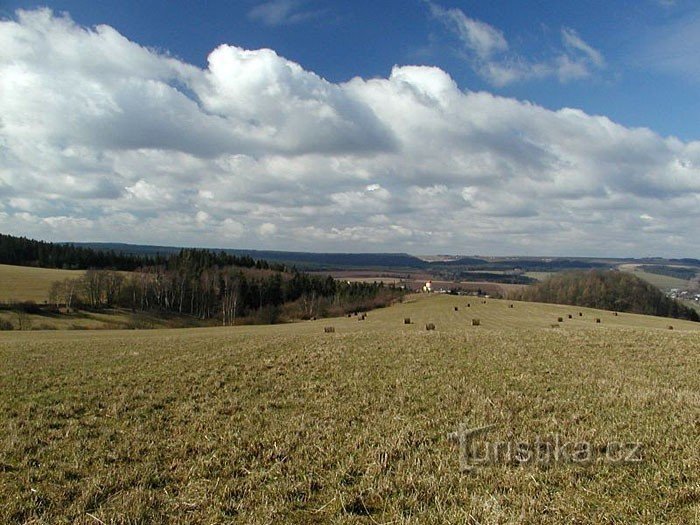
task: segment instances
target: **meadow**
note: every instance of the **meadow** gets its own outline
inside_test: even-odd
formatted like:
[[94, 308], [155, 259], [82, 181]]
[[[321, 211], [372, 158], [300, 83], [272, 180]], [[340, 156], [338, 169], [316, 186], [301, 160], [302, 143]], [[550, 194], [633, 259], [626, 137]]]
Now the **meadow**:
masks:
[[664, 291], [667, 291], [674, 288], [683, 289], [689, 287], [690, 281], [670, 276], [657, 274], [645, 271], [638, 265], [626, 264], [619, 267], [620, 270], [632, 273]]
[[[357, 316], [281, 325], [169, 330], [0, 332], [0, 523], [698, 523], [700, 516], [700, 332], [697, 323], [573, 307], [446, 296], [411, 296], [401, 304], [368, 313], [363, 322]], [[592, 444], [597, 460], [584, 464], [562, 461], [526, 464], [503, 462], [460, 471], [459, 447], [446, 437], [463, 423], [471, 427], [495, 425], [486, 435], [489, 440], [531, 442], [538, 436]], [[612, 442], [641, 442], [640, 462], [614, 463], [604, 460]], [[425, 323], [435, 323], [436, 331], [426, 331]]]
[[84, 273], [81, 271], [40, 268], [0, 264], [0, 302], [21, 301], [33, 301], [37, 303], [43, 303], [48, 301], [49, 290], [53, 282], [61, 280], [78, 278]]

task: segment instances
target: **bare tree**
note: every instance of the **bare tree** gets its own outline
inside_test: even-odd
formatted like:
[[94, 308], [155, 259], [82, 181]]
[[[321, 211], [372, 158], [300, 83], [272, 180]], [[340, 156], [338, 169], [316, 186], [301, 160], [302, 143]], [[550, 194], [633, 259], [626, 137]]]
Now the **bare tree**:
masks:
[[31, 320], [27, 312], [21, 309], [15, 311], [18, 323], [18, 330], [29, 330], [31, 327]]

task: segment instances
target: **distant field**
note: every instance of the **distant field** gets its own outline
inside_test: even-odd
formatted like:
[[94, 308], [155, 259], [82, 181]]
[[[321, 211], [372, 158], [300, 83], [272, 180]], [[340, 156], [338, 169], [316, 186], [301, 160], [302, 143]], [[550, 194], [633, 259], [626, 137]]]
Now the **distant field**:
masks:
[[54, 281], [81, 276], [83, 272], [79, 271], [37, 268], [20, 266], [0, 265], [0, 301], [10, 301], [10, 300], [43, 302], [48, 300], [49, 288]]
[[655, 286], [665, 291], [667, 291], [673, 288], [683, 288], [688, 286], [689, 281], [669, 276], [667, 276], [646, 272], [641, 269], [636, 265], [621, 265], [619, 270], [631, 272]]
[[[403, 304], [369, 313], [365, 322], [354, 317], [284, 325], [182, 330], [0, 333], [0, 523], [429, 523], [697, 523], [700, 516], [700, 324], [572, 307], [443, 296], [413, 296]], [[591, 444], [599, 461], [584, 465], [567, 462], [521, 465], [505, 462], [460, 473], [458, 448], [446, 438], [462, 422], [472, 427], [495, 424], [482, 439], [531, 443], [538, 437]], [[642, 442], [641, 462], [614, 465], [604, 460], [612, 442]], [[428, 322], [435, 323], [436, 331], [425, 331]]]
[[543, 281], [552, 276], [556, 272], [538, 272], [532, 271], [534, 272], [525, 272], [525, 276], [533, 278], [539, 281]]

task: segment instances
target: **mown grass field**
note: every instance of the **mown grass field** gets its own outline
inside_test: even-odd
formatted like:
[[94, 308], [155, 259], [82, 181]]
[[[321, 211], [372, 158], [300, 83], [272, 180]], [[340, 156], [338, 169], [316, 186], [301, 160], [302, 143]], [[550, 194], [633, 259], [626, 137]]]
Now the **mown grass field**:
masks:
[[77, 278], [82, 275], [83, 271], [38, 268], [0, 264], [0, 302], [15, 301], [33, 301], [39, 303], [47, 301], [50, 287], [53, 282], [70, 278]]
[[645, 271], [637, 265], [620, 265], [620, 270], [629, 272], [650, 283], [663, 291], [667, 291], [674, 288], [684, 289], [689, 286], [689, 281], [675, 277], [657, 274]]
[[[0, 333], [0, 523], [638, 523], [698, 523], [700, 515], [700, 327], [694, 323], [552, 305], [539, 305], [460, 297], [422, 296], [390, 308], [370, 312], [364, 322], [355, 317], [285, 325], [181, 330]], [[446, 438], [461, 422], [473, 426], [494, 424], [488, 439], [532, 441], [533, 437], [558, 435], [563, 440], [590, 442], [600, 454], [608, 441], [642, 442], [642, 461], [628, 464], [555, 462], [548, 464], [495, 464], [460, 473], [458, 447]], [[426, 322], [436, 323], [436, 331], [425, 331]], [[334, 326], [336, 333], [323, 333], [324, 326]], [[470, 326], [476, 316], [482, 326]]]

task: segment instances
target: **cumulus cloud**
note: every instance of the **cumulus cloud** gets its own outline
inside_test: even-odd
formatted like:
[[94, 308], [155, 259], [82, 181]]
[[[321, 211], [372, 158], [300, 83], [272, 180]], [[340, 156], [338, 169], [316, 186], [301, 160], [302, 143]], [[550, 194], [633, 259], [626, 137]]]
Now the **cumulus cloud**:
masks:
[[[427, 66], [395, 66], [387, 78], [356, 79], [334, 84], [269, 50], [247, 50], [225, 43], [212, 52], [204, 69], [137, 45], [105, 25], [87, 29], [47, 10], [19, 11], [14, 19], [0, 22], [0, 228], [7, 232], [57, 240], [94, 240], [303, 250], [587, 254], [640, 255], [645, 254], [692, 255], [700, 205], [700, 143], [662, 137], [649, 130], [625, 128], [607, 118], [568, 108], [553, 111], [528, 103], [483, 92], [463, 91], [445, 71]], [[493, 57], [507, 49], [496, 33], [455, 16], [465, 24], [465, 38], [479, 55]], [[594, 64], [604, 59], [568, 28], [561, 33], [568, 53]]]
[[487, 23], [467, 16], [461, 9], [455, 8], [448, 9], [428, 0], [427, 4], [432, 16], [443, 24], [448, 30], [459, 38], [462, 48], [475, 71], [493, 85], [500, 87], [516, 82], [555, 76], [562, 82], [589, 77], [593, 72], [605, 66], [605, 60], [601, 53], [582, 39], [574, 29], [563, 27], [561, 31], [562, 48], [553, 56], [546, 60], [530, 60], [516, 53], [510, 52], [510, 47], [506, 38], [501, 30]]

